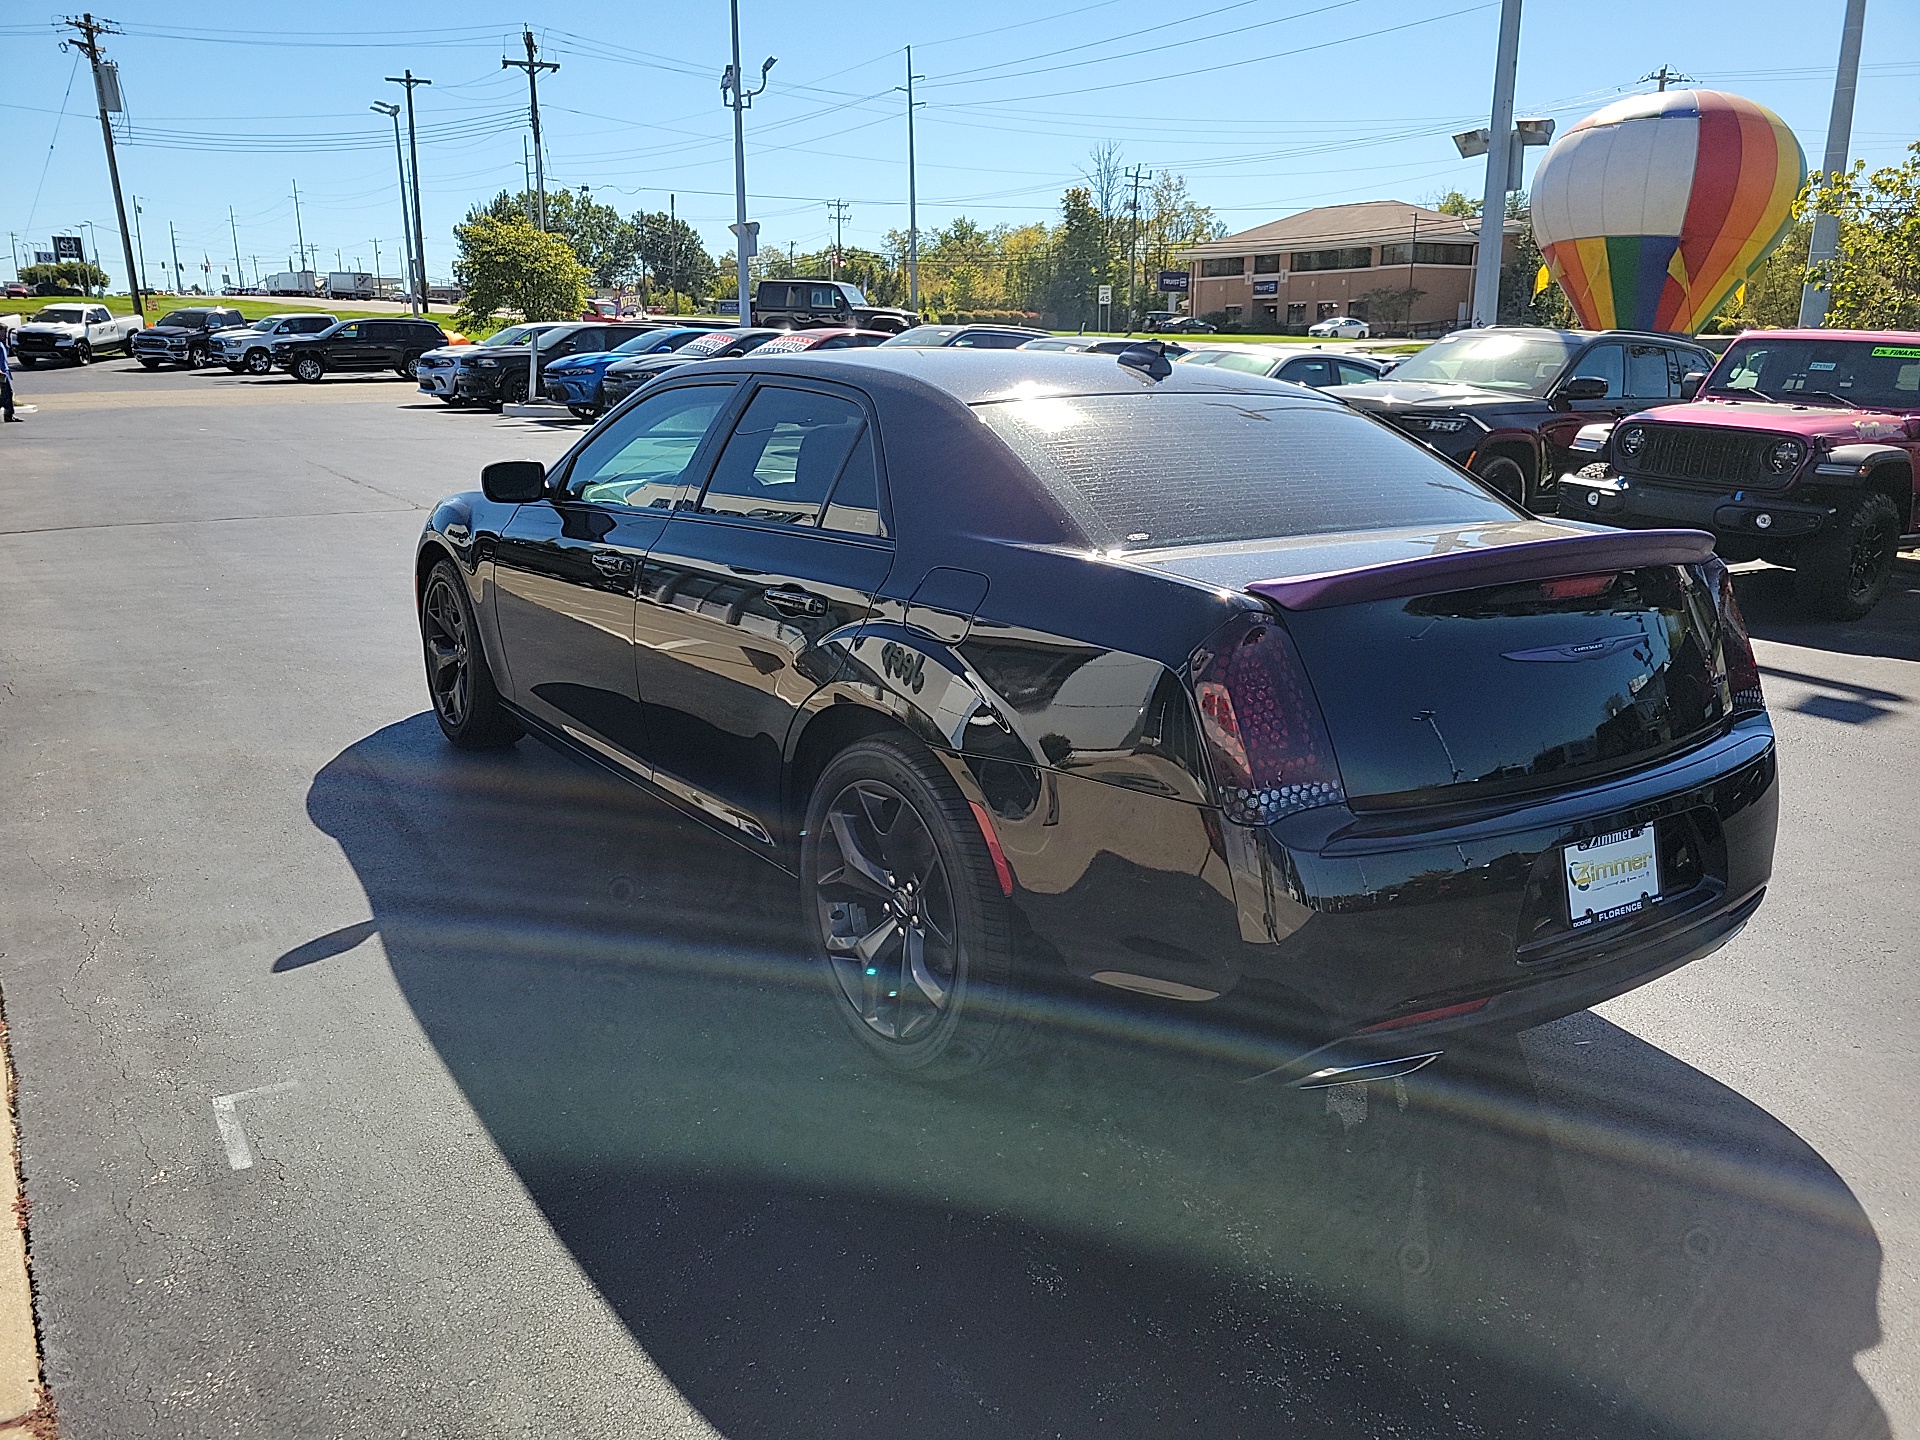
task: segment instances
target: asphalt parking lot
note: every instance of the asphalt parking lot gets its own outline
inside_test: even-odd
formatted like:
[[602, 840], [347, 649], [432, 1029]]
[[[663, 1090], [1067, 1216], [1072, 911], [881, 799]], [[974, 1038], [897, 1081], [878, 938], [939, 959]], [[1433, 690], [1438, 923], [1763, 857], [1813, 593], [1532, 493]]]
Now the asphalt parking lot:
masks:
[[155, 1436], [1501, 1436], [1874, 1437], [1920, 1434], [1920, 1132], [1913, 842], [1920, 778], [1920, 556], [1903, 560], [1893, 597], [1861, 625], [1801, 625], [1782, 571], [1740, 575], [1781, 743], [1783, 809], [1774, 889], [1749, 930], [1712, 958], [1448, 1073], [1304, 1097], [1231, 1082], [1148, 1002], [1066, 1018], [1037, 1060], [957, 1087], [932, 1089], [866, 1070], [799, 968], [792, 883], [660, 805], [536, 746], [475, 756], [445, 746], [426, 707], [408, 565], [427, 507], [497, 457], [557, 457], [579, 428], [448, 409], [386, 375], [300, 384], [111, 362], [17, 377], [28, 422], [0, 436], [0, 979], [12, 1041], [46, 1371], [67, 1440]]

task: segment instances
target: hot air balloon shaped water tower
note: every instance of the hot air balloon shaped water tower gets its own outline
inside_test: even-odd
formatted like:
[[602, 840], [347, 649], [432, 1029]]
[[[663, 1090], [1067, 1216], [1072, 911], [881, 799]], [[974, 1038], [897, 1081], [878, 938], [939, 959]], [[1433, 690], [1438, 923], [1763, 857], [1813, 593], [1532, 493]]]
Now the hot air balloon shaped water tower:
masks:
[[1718, 91], [1687, 89], [1637, 95], [1608, 106], [1570, 128], [1537, 166], [1531, 198], [1532, 225], [1550, 272], [1563, 288], [1582, 326], [1690, 333], [1700, 330], [1784, 236], [1808, 169], [1797, 139], [1776, 113], [1751, 100]]

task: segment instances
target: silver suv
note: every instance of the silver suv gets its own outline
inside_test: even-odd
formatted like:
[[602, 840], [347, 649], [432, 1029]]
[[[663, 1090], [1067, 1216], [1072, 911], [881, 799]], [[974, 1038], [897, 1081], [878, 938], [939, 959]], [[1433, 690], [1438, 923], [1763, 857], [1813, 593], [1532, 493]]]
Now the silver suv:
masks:
[[265, 316], [251, 325], [223, 330], [213, 336], [210, 347], [210, 357], [213, 362], [223, 364], [232, 372], [266, 376], [272, 372], [271, 346], [275, 338], [299, 334], [316, 334], [338, 323], [337, 316], [309, 311]]

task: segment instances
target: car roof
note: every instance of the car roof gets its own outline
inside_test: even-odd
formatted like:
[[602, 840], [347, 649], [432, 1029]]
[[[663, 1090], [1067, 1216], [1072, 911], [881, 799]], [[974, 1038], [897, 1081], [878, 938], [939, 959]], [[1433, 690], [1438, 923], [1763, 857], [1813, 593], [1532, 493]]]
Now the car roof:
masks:
[[[734, 371], [789, 373], [823, 379], [837, 379], [879, 390], [910, 391], [924, 386], [966, 405], [1039, 395], [1133, 394], [1142, 390], [1211, 392], [1234, 391], [1273, 395], [1275, 382], [1254, 375], [1204, 366], [1173, 365], [1170, 375], [1155, 382], [1137, 368], [1120, 364], [1116, 356], [1047, 351], [896, 347], [879, 347], [762, 356], [757, 353], [703, 364], [703, 376]], [[1314, 392], [1289, 386], [1286, 393], [1317, 400]]]
[[1781, 329], [1760, 331], [1743, 331], [1731, 338], [1738, 340], [1758, 336], [1776, 340], [1785, 339], [1789, 340], [1866, 341], [1914, 346], [1920, 346], [1920, 331], [1832, 329]]

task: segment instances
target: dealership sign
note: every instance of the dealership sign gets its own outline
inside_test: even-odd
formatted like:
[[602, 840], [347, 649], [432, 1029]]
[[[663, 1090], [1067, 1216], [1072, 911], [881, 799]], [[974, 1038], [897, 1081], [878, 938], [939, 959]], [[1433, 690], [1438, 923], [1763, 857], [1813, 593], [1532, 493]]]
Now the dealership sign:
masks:
[[1190, 289], [1190, 271], [1163, 269], [1159, 273], [1158, 290], [1163, 293], [1187, 293]]
[[56, 235], [52, 239], [56, 256], [62, 260], [85, 260], [81, 237]]

